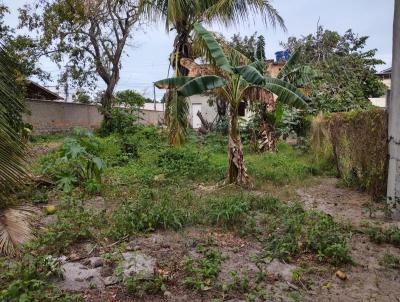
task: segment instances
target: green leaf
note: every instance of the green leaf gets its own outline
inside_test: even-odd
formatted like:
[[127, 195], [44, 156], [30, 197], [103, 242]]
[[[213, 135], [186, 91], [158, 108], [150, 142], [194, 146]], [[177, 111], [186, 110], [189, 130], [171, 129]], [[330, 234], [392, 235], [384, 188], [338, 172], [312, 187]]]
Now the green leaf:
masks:
[[288, 73], [290, 73], [293, 68], [298, 64], [298, 60], [300, 57], [300, 53], [301, 53], [300, 49], [298, 49], [291, 55], [289, 59], [286, 63], [282, 68], [277, 76], [278, 79], [282, 79], [282, 80], [286, 77]]
[[228, 72], [232, 73], [232, 68], [228, 60], [219, 44], [216, 40], [213, 34], [206, 30], [201, 24], [197, 23], [194, 26], [194, 28], [197, 33], [205, 43], [206, 44], [211, 56], [214, 60], [216, 65], [220, 68]]
[[184, 85], [178, 90], [178, 94], [182, 96], [187, 97], [198, 94], [200, 94], [213, 89], [225, 86], [226, 85], [226, 81], [222, 78], [218, 76], [212, 75], [210, 76], [204, 76], [198, 77], [190, 81]]
[[264, 77], [262, 75], [255, 67], [249, 65], [245, 65], [243, 66], [239, 66], [234, 68], [235, 73], [240, 74], [245, 80], [251, 84], [256, 85], [262, 85], [264, 81]]
[[291, 106], [298, 108], [305, 108], [307, 105], [302, 96], [288, 88], [284, 85], [280, 85], [278, 81], [270, 81], [263, 84], [262, 88], [266, 89], [271, 92], [277, 95], [279, 100], [280, 101]]
[[99, 157], [95, 157], [94, 156], [93, 161], [97, 169], [100, 171], [103, 169], [104, 169], [105, 165], [104, 161], [100, 158]]
[[272, 84], [277, 85], [283, 87], [288, 90], [295, 94], [304, 102], [304, 106], [306, 106], [305, 100], [307, 100], [307, 97], [300, 92], [295, 86], [284, 80], [273, 78], [268, 76], [264, 78], [266, 84]]
[[155, 86], [160, 89], [177, 89], [179, 88], [194, 78], [188, 77], [176, 77], [174, 78], [169, 78], [161, 80], [158, 81], [154, 83]]
[[278, 100], [275, 112], [275, 127], [279, 127], [281, 124], [283, 117], [284, 111], [284, 107], [283, 102], [281, 102]]

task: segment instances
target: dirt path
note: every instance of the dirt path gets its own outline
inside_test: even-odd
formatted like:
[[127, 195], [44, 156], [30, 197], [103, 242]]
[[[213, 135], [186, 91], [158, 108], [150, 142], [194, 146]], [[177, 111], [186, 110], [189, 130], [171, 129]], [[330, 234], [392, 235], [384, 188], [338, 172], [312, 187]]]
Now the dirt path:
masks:
[[383, 203], [379, 204], [371, 202], [371, 198], [367, 193], [359, 192], [353, 189], [340, 187], [338, 179], [334, 178], [321, 178], [319, 184], [304, 188], [297, 189], [296, 192], [307, 208], [322, 211], [333, 216], [338, 221], [358, 227], [364, 223], [369, 223], [383, 226], [396, 225], [400, 227], [400, 222], [389, 221], [385, 218], [384, 207]]

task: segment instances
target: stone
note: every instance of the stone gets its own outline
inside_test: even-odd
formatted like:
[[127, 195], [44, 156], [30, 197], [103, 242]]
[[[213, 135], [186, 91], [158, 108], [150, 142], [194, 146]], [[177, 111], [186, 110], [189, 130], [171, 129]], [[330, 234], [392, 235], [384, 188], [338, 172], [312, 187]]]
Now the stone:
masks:
[[106, 287], [107, 286], [108, 286], [116, 284], [120, 281], [119, 280], [116, 276], [110, 276], [103, 278], [103, 281]]
[[338, 270], [337, 272], [336, 270], [335, 276], [344, 281], [345, 279], [346, 281], [347, 277], [346, 273], [340, 270]]
[[93, 257], [86, 259], [83, 263], [83, 264], [92, 268], [95, 268], [100, 267], [104, 265], [104, 260], [100, 257]]
[[65, 262], [61, 267], [63, 274], [63, 280], [58, 283], [58, 286], [62, 289], [66, 290], [79, 291], [95, 287], [100, 289], [104, 288], [104, 283], [101, 277], [98, 269], [92, 269], [85, 266], [80, 263], [76, 262]]
[[153, 257], [147, 255], [140, 252], [124, 252], [123, 255], [124, 260], [122, 264], [123, 273], [125, 277], [129, 277], [135, 275], [144, 279], [149, 278], [153, 276], [155, 267], [156, 261]]

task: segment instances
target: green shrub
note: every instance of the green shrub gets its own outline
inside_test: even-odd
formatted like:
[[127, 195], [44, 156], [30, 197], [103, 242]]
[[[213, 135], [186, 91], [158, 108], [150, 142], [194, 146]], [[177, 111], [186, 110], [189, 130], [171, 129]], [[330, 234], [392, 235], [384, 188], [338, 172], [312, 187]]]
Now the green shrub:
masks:
[[221, 225], [223, 226], [239, 224], [243, 219], [245, 215], [249, 210], [250, 206], [247, 200], [242, 196], [230, 196], [226, 197], [217, 197], [205, 199], [203, 202], [204, 206], [203, 210], [204, 216], [207, 222], [214, 225]]
[[189, 276], [185, 277], [183, 283], [189, 288], [201, 291], [204, 291], [212, 288], [220, 272], [223, 259], [221, 253], [217, 249], [207, 246], [199, 245], [196, 251], [202, 254], [200, 258], [196, 259], [186, 256], [183, 261], [185, 269]]
[[57, 218], [57, 222], [49, 225], [45, 231], [39, 233], [36, 240], [28, 244], [28, 248], [32, 250], [46, 251], [48, 253], [59, 253], [64, 252], [73, 244], [80, 241], [95, 238], [95, 227], [99, 227], [103, 218], [101, 217], [102, 213], [96, 214], [93, 213], [76, 206], [68, 206], [68, 208], [59, 210], [56, 212]]
[[210, 167], [210, 163], [205, 155], [195, 151], [188, 148], [169, 148], [160, 154], [157, 161], [157, 165], [169, 176], [186, 177], [190, 179], [198, 178], [202, 175], [206, 175], [209, 171]]
[[0, 260], [0, 301], [11, 302], [16, 301], [37, 302], [35, 301], [58, 302], [63, 302], [84, 301], [80, 295], [65, 293], [52, 284], [51, 280], [61, 275], [61, 272], [58, 260], [49, 255], [41, 256], [36, 256], [26, 255], [23, 257], [14, 261], [6, 260]]
[[364, 233], [369, 236], [372, 241], [379, 244], [384, 243], [389, 243], [394, 245], [395, 246], [400, 247], [400, 228], [393, 226], [389, 228], [385, 229], [379, 227], [371, 226], [366, 226], [363, 230]]
[[387, 268], [398, 269], [400, 269], [400, 257], [394, 255], [388, 252], [386, 252], [382, 258], [379, 263], [383, 266]]
[[184, 205], [180, 205], [178, 201], [170, 198], [168, 193], [161, 195], [160, 200], [151, 190], [142, 190], [137, 200], [129, 200], [124, 202], [118, 209], [113, 212], [109, 233], [114, 239], [119, 239], [125, 236], [141, 232], [149, 232], [160, 228], [165, 229], [171, 228], [176, 230], [183, 227], [188, 220], [188, 215], [185, 209]]
[[41, 161], [40, 173], [50, 175], [56, 180], [58, 187], [66, 193], [71, 192], [76, 186], [80, 186], [90, 193], [99, 192], [101, 183], [101, 175], [104, 169], [105, 165], [104, 161], [95, 154], [100, 154], [100, 144], [91, 134], [82, 129], [74, 129], [73, 136], [66, 139], [64, 143], [56, 152], [44, 157]]
[[268, 222], [266, 232], [269, 235], [263, 240], [265, 244], [264, 249], [266, 257], [281, 259], [287, 261], [291, 260], [293, 256], [298, 256], [302, 253], [310, 252], [315, 253], [320, 261], [327, 261], [334, 264], [338, 264], [351, 262], [350, 251], [347, 241], [347, 237], [339, 225], [329, 216], [325, 214], [311, 211], [305, 211], [300, 204], [275, 204], [277, 207], [271, 207], [264, 210], [267, 215]]
[[377, 200], [386, 193], [387, 159], [387, 113], [381, 109], [371, 109], [371, 110], [347, 112], [345, 113], [335, 113], [328, 116], [324, 122], [329, 131], [328, 135], [332, 146], [334, 159], [338, 170], [337, 172], [347, 185], [357, 187], [370, 193]]

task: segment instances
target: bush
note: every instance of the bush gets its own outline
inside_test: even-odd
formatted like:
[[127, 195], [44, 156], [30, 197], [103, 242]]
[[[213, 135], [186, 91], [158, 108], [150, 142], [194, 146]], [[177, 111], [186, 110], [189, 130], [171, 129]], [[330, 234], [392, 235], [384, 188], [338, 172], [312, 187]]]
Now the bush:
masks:
[[0, 301], [23, 301], [32, 302], [36, 301], [61, 302], [84, 301], [81, 296], [63, 292], [51, 283], [51, 279], [61, 276], [61, 272], [58, 260], [48, 255], [35, 257], [29, 254], [15, 261], [5, 260], [7, 261], [0, 261]]
[[202, 175], [206, 176], [210, 168], [210, 164], [206, 156], [200, 153], [188, 148], [175, 148], [171, 147], [160, 154], [157, 161], [157, 165], [169, 176], [186, 177], [193, 179], [198, 177]]
[[329, 144], [328, 151], [330, 150], [336, 164], [337, 172], [347, 185], [351, 186], [355, 186], [370, 193], [376, 199], [386, 194], [386, 180], [388, 163], [387, 158], [387, 115], [383, 109], [373, 109], [366, 111], [358, 111], [343, 113], [334, 113], [320, 120], [321, 130], [316, 132], [320, 133], [318, 141], [323, 140]]
[[154, 192], [146, 189], [141, 191], [137, 200], [128, 200], [123, 203], [120, 208], [114, 211], [111, 220], [111, 224], [109, 234], [115, 239], [123, 238], [124, 236], [142, 232], [150, 232], [160, 228], [165, 229], [171, 228], [176, 230], [181, 228], [188, 222], [188, 216], [184, 206], [178, 203], [180, 202], [170, 198], [168, 194], [164, 194], [158, 199]]
[[101, 175], [104, 169], [105, 165], [104, 161], [95, 154], [100, 154], [100, 145], [96, 139], [91, 134], [82, 129], [76, 128], [73, 133], [73, 136], [66, 139], [63, 145], [56, 152], [44, 157], [41, 162], [41, 166], [40, 173], [50, 175], [56, 180], [58, 187], [66, 193], [71, 192], [76, 186], [80, 186], [90, 193], [99, 192], [101, 184]]

